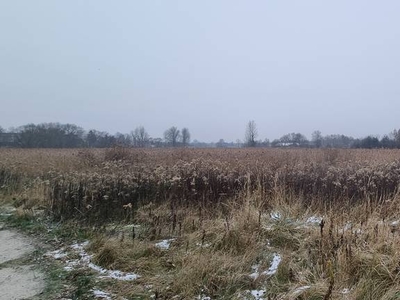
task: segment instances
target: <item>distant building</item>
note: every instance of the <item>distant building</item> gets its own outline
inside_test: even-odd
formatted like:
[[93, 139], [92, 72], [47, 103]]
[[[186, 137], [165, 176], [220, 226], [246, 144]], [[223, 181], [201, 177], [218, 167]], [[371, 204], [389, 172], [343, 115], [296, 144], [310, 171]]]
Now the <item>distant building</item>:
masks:
[[0, 147], [17, 147], [18, 145], [18, 135], [15, 133], [0, 133]]

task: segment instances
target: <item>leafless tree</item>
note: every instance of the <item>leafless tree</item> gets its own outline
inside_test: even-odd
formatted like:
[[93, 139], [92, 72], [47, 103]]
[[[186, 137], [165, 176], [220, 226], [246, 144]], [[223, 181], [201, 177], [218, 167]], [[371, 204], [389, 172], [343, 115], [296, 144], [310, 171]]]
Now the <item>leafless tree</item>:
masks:
[[190, 142], [190, 133], [188, 129], [189, 128], [183, 128], [182, 131], [182, 137], [181, 135], [182, 140], [182, 144], [185, 148]]
[[242, 141], [240, 139], [236, 139], [236, 145], [238, 148], [242, 147]]
[[258, 135], [258, 132], [257, 127], [255, 121], [251, 120], [253, 121], [249, 121], [246, 127], [245, 136], [245, 145], [249, 147], [255, 147], [256, 145], [256, 139]]
[[132, 135], [128, 134], [125, 134], [118, 132], [114, 135], [116, 142], [117, 145], [126, 147], [131, 145], [133, 144], [132, 139]]
[[173, 147], [175, 147], [179, 144], [178, 143], [180, 136], [180, 132], [177, 128], [177, 127], [174, 126], [168, 129], [164, 132], [164, 136], [165, 142]]
[[395, 147], [400, 148], [400, 129], [398, 130], [394, 129], [389, 135], [389, 139], [390, 138], [394, 141], [395, 145]]
[[132, 140], [132, 142], [135, 147], [139, 147], [142, 148], [147, 146], [149, 142], [149, 135], [143, 126], [140, 126], [135, 129], [135, 130], [131, 132]]
[[317, 130], [312, 133], [312, 141], [313, 145], [317, 148], [320, 148], [322, 145], [323, 137], [320, 131], [318, 130]]

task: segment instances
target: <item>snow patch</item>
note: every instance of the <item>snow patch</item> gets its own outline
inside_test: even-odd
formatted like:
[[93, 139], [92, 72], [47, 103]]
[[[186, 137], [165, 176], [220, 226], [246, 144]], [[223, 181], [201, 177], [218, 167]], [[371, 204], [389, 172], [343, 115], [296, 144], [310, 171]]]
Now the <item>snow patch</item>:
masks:
[[9, 217], [13, 215], [12, 213], [0, 213], [0, 216], [7, 217]]
[[314, 224], [320, 224], [323, 218], [322, 217], [312, 216], [310, 217], [306, 220], [306, 223], [311, 224], [309, 223]]
[[266, 272], [266, 275], [271, 275], [275, 274], [281, 261], [281, 257], [280, 255], [275, 253], [270, 267]]
[[258, 270], [259, 270], [260, 265], [258, 263], [257, 265], [253, 265], [252, 267], [253, 273], [252, 272], [249, 276], [255, 280], [256, 280], [259, 276], [260, 275]]
[[95, 264], [91, 262], [92, 256], [85, 251], [84, 247], [90, 243], [87, 241], [83, 243], [71, 245], [71, 248], [77, 252], [80, 257], [79, 259], [71, 260], [67, 261], [67, 266], [64, 267], [65, 270], [70, 271], [75, 269], [80, 266], [87, 267], [103, 275], [99, 278], [109, 278], [126, 281], [131, 281], [136, 279], [140, 277], [139, 275], [132, 273], [128, 273], [117, 270], [109, 270]]
[[351, 232], [351, 233], [355, 234], [359, 234], [363, 233], [362, 229], [360, 228], [355, 229], [355, 227], [351, 222], [347, 222], [343, 228], [342, 231], [344, 232], [350, 230]]
[[47, 252], [45, 255], [45, 256], [54, 258], [54, 259], [58, 260], [63, 258], [67, 256], [67, 253], [64, 252], [64, 248], [61, 248], [61, 249], [53, 251]]
[[127, 273], [120, 271], [116, 270], [116, 271], [107, 270], [107, 275], [102, 277], [107, 277], [119, 280], [126, 281], [131, 281], [136, 279], [140, 277], [139, 275], [132, 273]]
[[84, 251], [84, 247], [86, 247], [89, 243], [89, 241], [86, 241], [82, 243], [77, 243], [70, 246], [73, 249], [77, 251]]
[[271, 212], [270, 215], [271, 219], [275, 220], [279, 220], [283, 217], [282, 216], [280, 212]]
[[109, 300], [111, 300], [110, 294], [106, 292], [99, 290], [92, 290], [93, 294], [95, 298], [99, 298]]
[[276, 273], [278, 268], [281, 261], [281, 256], [278, 254], [274, 253], [272, 261], [270, 266], [267, 270], [260, 273], [259, 270], [260, 266], [259, 264], [252, 266], [253, 274], [252, 272], [249, 276], [255, 280], [259, 277], [259, 276], [264, 275], [270, 276], [275, 274]]
[[195, 299], [200, 300], [210, 300], [212, 299], [208, 296], [204, 296], [200, 295]]
[[350, 292], [351, 291], [347, 288], [345, 288], [340, 292], [343, 294], [349, 294]]
[[353, 226], [351, 222], [347, 222], [344, 227], [343, 230], [346, 231], [352, 229]]
[[200, 295], [199, 295], [194, 299], [199, 300], [211, 300], [211, 297], [207, 296], [204, 289], [202, 288], [200, 292]]
[[203, 245], [200, 243], [196, 243], [196, 246], [200, 247], [207, 248], [211, 246], [212, 245], [208, 243], [204, 243]]
[[264, 299], [263, 296], [265, 295], [266, 291], [264, 290], [253, 290], [249, 291], [250, 293], [254, 298], [254, 299], [258, 300], [262, 300]]
[[163, 240], [155, 244], [155, 246], [159, 248], [164, 250], [168, 250], [171, 244], [175, 239], [166, 239], [164, 240]]

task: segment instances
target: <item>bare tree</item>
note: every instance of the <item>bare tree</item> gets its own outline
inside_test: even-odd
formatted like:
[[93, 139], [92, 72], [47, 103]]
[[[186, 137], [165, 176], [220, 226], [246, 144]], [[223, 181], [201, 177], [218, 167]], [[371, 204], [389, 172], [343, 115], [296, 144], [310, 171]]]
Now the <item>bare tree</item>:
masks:
[[117, 142], [115, 137], [106, 132], [102, 132], [92, 129], [87, 134], [85, 139], [88, 146], [92, 148], [105, 148], [114, 146]]
[[312, 133], [312, 142], [316, 148], [320, 148], [322, 145], [323, 137], [320, 131], [318, 130], [317, 130]]
[[390, 135], [392, 136], [397, 148], [400, 148], [400, 129], [398, 130], [394, 129], [392, 133]]
[[149, 135], [143, 126], [140, 126], [135, 129], [135, 130], [131, 132], [132, 140], [132, 142], [135, 147], [139, 147], [142, 148], [147, 146], [149, 142]]
[[225, 143], [224, 139], [221, 139], [215, 144], [217, 148], [222, 148], [226, 147], [225, 144]]
[[190, 133], [188, 129], [189, 128], [184, 128], [183, 127], [181, 136], [182, 140], [182, 144], [185, 148], [190, 142]]
[[239, 149], [242, 145], [242, 141], [240, 139], [236, 139], [236, 145]]
[[180, 132], [177, 128], [177, 127], [174, 126], [168, 129], [164, 132], [164, 136], [165, 142], [173, 147], [175, 147], [179, 144], [178, 143], [180, 136]]
[[249, 147], [255, 147], [256, 145], [256, 139], [258, 135], [258, 132], [257, 127], [255, 121], [251, 120], [253, 121], [249, 121], [246, 127], [245, 138], [245, 145]]
[[[63, 143], [63, 147], [76, 147], [77, 145], [81, 145], [85, 142], [83, 141], [84, 135], [84, 129], [74, 124], [62, 124], [60, 125], [59, 126], [60, 130], [64, 132]], [[53, 124], [49, 124], [48, 127], [48, 131], [52, 129], [55, 125]], [[58, 127], [57, 125], [56, 128]]]
[[114, 135], [116, 142], [117, 145], [127, 147], [133, 144], [132, 141], [132, 136], [129, 134], [125, 134], [118, 132]]

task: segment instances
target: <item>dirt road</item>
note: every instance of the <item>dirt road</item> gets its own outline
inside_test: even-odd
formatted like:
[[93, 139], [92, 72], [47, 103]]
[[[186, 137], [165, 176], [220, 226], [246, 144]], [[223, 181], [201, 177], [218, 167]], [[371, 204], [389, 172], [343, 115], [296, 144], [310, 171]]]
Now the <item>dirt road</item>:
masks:
[[43, 291], [45, 285], [44, 282], [44, 276], [31, 265], [25, 263], [23, 258], [28, 256], [36, 249], [30, 239], [17, 232], [3, 228], [2, 224], [0, 224], [0, 300], [9, 300], [26, 299], [39, 294]]

